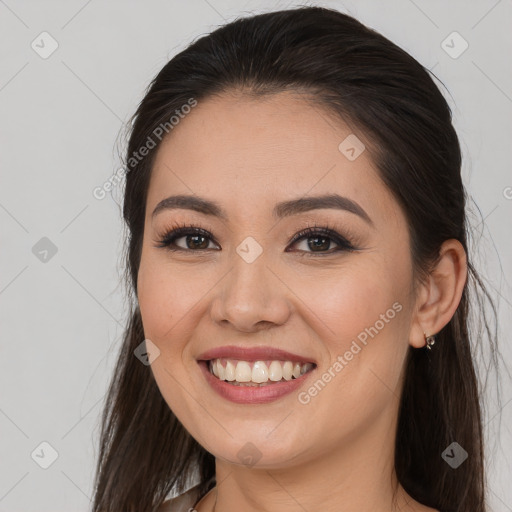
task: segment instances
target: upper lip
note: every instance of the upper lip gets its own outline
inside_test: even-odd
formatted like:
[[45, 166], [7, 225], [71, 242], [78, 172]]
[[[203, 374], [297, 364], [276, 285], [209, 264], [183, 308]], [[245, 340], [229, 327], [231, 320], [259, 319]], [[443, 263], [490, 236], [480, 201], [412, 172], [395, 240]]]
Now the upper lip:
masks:
[[273, 347], [249, 347], [227, 346], [213, 348], [202, 353], [197, 359], [206, 361], [213, 359], [222, 358], [235, 359], [247, 361], [276, 360], [280, 360], [304, 363], [316, 363], [314, 359]]

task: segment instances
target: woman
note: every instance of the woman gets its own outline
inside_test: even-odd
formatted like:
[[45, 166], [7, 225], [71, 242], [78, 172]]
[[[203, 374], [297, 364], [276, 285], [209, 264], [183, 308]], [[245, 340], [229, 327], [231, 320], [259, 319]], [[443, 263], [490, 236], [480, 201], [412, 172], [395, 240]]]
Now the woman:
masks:
[[469, 289], [474, 284], [483, 287], [468, 258], [464, 187], [461, 180], [461, 152], [448, 105], [427, 72], [417, 61], [384, 37], [343, 13], [321, 7], [305, 7], [239, 19], [201, 38], [166, 64], [152, 83], [134, 116], [126, 158], [124, 217], [128, 227], [127, 278], [133, 292], [133, 308], [104, 414], [93, 511], [189, 510], [227, 512], [236, 510], [309, 511], [485, 511], [482, 433], [479, 393], [468, 332]]

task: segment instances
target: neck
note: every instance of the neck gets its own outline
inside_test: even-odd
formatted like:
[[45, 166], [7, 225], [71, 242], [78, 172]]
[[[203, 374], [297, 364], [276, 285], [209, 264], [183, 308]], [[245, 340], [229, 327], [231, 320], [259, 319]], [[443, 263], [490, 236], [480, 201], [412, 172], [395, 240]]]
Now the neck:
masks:
[[360, 512], [364, 511], [381, 512], [417, 510], [410, 505], [413, 501], [398, 483], [394, 469], [394, 425], [386, 424], [385, 418], [380, 418], [381, 424], [375, 424], [364, 435], [356, 434], [339, 449], [302, 457], [304, 461], [285, 467], [270, 467], [265, 468], [240, 466], [216, 458], [216, 494], [215, 512], [255, 511], [292, 512], [299, 510], [321, 510], [325, 512]]

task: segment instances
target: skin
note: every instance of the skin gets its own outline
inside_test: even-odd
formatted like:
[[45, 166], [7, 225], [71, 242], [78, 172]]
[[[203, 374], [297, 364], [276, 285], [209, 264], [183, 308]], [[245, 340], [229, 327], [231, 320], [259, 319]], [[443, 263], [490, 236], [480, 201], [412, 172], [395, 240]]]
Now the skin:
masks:
[[[303, 98], [288, 92], [256, 100], [235, 92], [204, 100], [170, 133], [158, 150], [148, 191], [144, 238], [138, 282], [138, 297], [146, 336], [162, 351], [150, 367], [165, 401], [192, 436], [216, 458], [217, 487], [196, 507], [198, 511], [273, 511], [321, 510], [350, 512], [403, 510], [420, 511], [432, 510], [412, 500], [398, 483], [393, 468], [394, 440], [405, 357], [409, 347], [424, 347], [424, 333], [437, 333], [449, 322], [459, 303], [467, 273], [465, 253], [460, 243], [450, 239], [443, 244], [439, 263], [425, 283], [415, 283], [406, 218], [392, 194], [381, 181], [367, 150], [351, 162], [337, 148], [352, 130]], [[357, 335], [373, 324], [397, 301], [403, 307], [306, 406], [293, 393], [267, 404], [250, 405], [228, 402], [207, 385], [195, 359], [206, 350], [221, 345], [258, 346], [271, 345], [310, 357], [318, 362], [317, 375], [298, 391], [304, 391], [346, 352]], [[270, 215], [275, 202], [334, 192], [356, 201], [372, 219], [373, 227], [352, 212], [330, 209], [314, 210], [277, 221]], [[197, 195], [220, 203], [227, 215], [227, 222], [186, 209], [164, 210], [153, 218], [152, 211], [161, 200], [173, 194]], [[292, 236], [312, 223], [328, 225], [358, 248], [355, 252], [335, 251], [336, 241], [314, 252], [306, 237], [290, 245]], [[184, 236], [174, 242], [184, 250], [173, 252], [156, 246], [173, 222], [198, 225], [211, 233], [211, 237], [197, 241], [199, 249]], [[264, 250], [250, 265], [235, 250], [250, 235]], [[256, 446], [262, 457], [253, 466], [244, 466], [237, 454], [249, 441]]]

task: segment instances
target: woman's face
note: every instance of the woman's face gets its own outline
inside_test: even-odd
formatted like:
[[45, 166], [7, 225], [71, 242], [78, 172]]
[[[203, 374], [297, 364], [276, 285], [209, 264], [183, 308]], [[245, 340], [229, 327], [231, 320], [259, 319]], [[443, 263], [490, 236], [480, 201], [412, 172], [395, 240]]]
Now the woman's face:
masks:
[[[219, 460], [275, 469], [309, 461], [322, 454], [337, 454], [362, 445], [381, 453], [384, 440], [392, 444], [404, 362], [414, 309], [413, 274], [406, 220], [396, 200], [379, 178], [367, 150], [361, 148], [348, 127], [289, 92], [257, 100], [233, 94], [201, 101], [172, 131], [158, 150], [148, 193], [142, 254], [138, 279], [138, 296], [145, 335], [161, 352], [150, 366], [165, 401], [190, 434]], [[265, 361], [275, 380], [288, 357], [269, 353], [270, 348], [291, 352], [299, 361], [317, 363], [313, 370], [298, 378], [261, 387], [237, 386], [206, 375], [199, 360], [205, 352], [224, 346], [264, 350], [261, 354], [226, 353], [231, 372], [241, 359], [239, 378], [253, 377], [254, 360]], [[154, 211], [161, 201], [177, 194], [217, 204], [223, 218], [212, 209], [192, 210], [184, 202]], [[159, 246], [171, 227], [197, 226], [208, 233], [179, 234], [170, 247]], [[311, 199], [334, 194], [351, 201], [332, 201], [319, 208]], [[293, 237], [307, 227], [332, 229], [332, 235], [314, 231], [291, 243]], [[265, 370], [258, 364], [255, 374], [265, 379]], [[230, 396], [223, 395], [210, 382], [211, 378]], [[295, 205], [274, 208], [280, 203], [300, 201]]]

